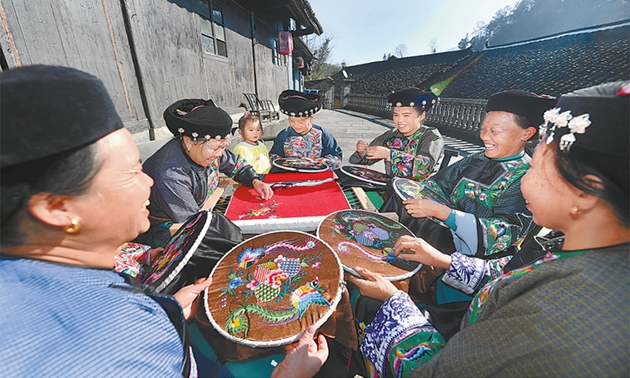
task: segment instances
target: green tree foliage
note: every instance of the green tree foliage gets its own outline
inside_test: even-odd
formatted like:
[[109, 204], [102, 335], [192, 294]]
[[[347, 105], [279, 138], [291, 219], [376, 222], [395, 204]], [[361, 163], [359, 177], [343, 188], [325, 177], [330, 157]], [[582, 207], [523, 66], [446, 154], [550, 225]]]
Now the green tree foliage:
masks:
[[498, 11], [487, 25], [479, 22], [469, 39], [468, 34], [458, 43], [458, 48], [464, 49], [473, 44], [475, 51], [482, 51], [487, 44], [494, 46], [538, 38], [566, 31], [628, 19], [630, 15], [630, 3], [626, 0], [521, 0], [512, 7], [506, 7]]

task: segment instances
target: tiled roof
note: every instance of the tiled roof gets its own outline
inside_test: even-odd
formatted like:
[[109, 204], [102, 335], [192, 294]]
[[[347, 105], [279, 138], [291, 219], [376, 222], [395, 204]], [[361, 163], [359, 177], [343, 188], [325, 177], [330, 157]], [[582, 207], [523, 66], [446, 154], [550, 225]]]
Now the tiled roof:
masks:
[[442, 91], [442, 97], [455, 98], [487, 99], [491, 94], [507, 89], [519, 89], [557, 96], [581, 88], [605, 82], [630, 79], [630, 49], [629, 44], [630, 22], [605, 28], [595, 28], [553, 37], [488, 49], [481, 52], [467, 50], [390, 60], [346, 67], [351, 79], [355, 80], [351, 85], [351, 94], [364, 94], [385, 95], [394, 90], [419, 84], [425, 87], [455, 76], [449, 85]]

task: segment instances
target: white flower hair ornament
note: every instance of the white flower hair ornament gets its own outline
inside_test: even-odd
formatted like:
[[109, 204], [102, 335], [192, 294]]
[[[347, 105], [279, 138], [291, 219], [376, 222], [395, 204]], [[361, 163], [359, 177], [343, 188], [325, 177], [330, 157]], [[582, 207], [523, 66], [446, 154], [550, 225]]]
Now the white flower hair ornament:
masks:
[[539, 132], [541, 136], [545, 136], [549, 133], [546, 139], [546, 144], [551, 143], [554, 139], [556, 128], [569, 127], [570, 133], [563, 135], [560, 139], [560, 149], [564, 152], [568, 152], [576, 139], [574, 134], [584, 134], [587, 127], [591, 125], [590, 116], [587, 112], [579, 116], [573, 117], [570, 111], [560, 112], [561, 108], [553, 108], [545, 112], [543, 116], [545, 123], [539, 127]]

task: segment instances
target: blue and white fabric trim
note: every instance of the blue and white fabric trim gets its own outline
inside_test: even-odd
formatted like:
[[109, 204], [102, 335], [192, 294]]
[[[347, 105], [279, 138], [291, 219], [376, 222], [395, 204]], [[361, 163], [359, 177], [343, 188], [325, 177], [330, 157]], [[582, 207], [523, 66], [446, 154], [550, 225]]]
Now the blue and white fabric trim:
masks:
[[379, 309], [373, 321], [366, 329], [366, 334], [363, 342], [359, 347], [364, 356], [370, 360], [382, 376], [385, 376], [387, 371], [387, 360], [389, 352], [394, 343], [398, 341], [412, 329], [428, 324], [427, 320], [406, 293], [401, 292], [391, 296]]
[[456, 252], [451, 255], [451, 268], [445, 272], [442, 281], [447, 284], [467, 294], [472, 294], [480, 284], [484, 277], [487, 261], [481, 259], [468, 256]]

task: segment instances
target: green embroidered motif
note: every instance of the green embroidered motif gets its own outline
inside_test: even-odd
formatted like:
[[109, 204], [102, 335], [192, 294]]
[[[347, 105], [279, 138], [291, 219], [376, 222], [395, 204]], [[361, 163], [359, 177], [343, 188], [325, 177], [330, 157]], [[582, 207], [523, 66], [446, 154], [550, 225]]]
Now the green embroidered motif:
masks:
[[520, 159], [500, 163], [507, 168], [507, 173], [499, 179], [489, 188], [481, 186], [480, 184], [464, 179], [454, 189], [451, 195], [451, 203], [457, 203], [462, 197], [468, 197], [475, 200], [489, 208], [493, 207], [496, 201], [512, 183], [522, 177], [529, 168], [529, 164]]
[[490, 295], [499, 283], [504, 282], [503, 280], [509, 280], [520, 277], [530, 272], [544, 264], [554, 261], [581, 255], [589, 251], [579, 251], [577, 252], [549, 252], [542, 258], [529, 265], [516, 269], [498, 277], [487, 284], [482, 289], [476, 296], [470, 304], [469, 309], [469, 318], [470, 324], [474, 324], [478, 319], [484, 308]]
[[[229, 270], [227, 276], [229, 280], [227, 287], [222, 287], [219, 295], [222, 308], [227, 307], [227, 297], [233, 297], [232, 305], [237, 304], [227, 317], [225, 325], [227, 332], [238, 337], [247, 338], [250, 330], [250, 320], [254, 314], [259, 317], [264, 324], [271, 326], [280, 325], [301, 318], [311, 305], [327, 306], [331, 305], [322, 294], [327, 289], [320, 287], [319, 278], [308, 273], [305, 268], [319, 269], [322, 261], [322, 252], [316, 252], [319, 244], [315, 239], [308, 239], [303, 242], [296, 240], [284, 240], [259, 247], [252, 245], [243, 249], [236, 258], [236, 265], [228, 264]], [[279, 305], [288, 300], [289, 305]], [[306, 278], [308, 282], [302, 282]]]

